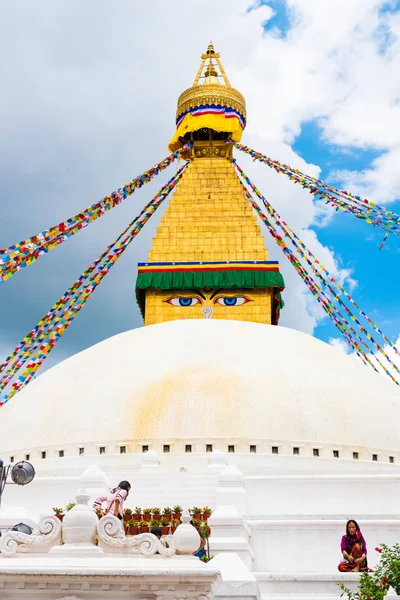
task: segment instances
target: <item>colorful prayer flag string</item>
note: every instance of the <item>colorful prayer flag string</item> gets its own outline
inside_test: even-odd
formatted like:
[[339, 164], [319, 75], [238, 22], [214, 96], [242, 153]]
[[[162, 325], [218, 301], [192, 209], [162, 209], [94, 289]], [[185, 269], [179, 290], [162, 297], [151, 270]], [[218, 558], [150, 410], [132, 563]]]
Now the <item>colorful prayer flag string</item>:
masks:
[[[393, 349], [396, 354], [400, 356], [400, 352], [392, 342], [382, 331], [357, 304], [344, 288], [339, 283], [333, 276], [318, 260], [298, 237], [295, 233], [289, 226], [278, 214], [262, 195], [259, 196], [268, 210], [273, 210], [285, 228], [286, 227], [291, 234], [291, 235], [295, 237], [303, 249], [325, 274], [329, 281], [335, 285], [341, 293], [345, 295], [347, 299], [358, 311], [361, 316], [365, 318], [372, 327], [376, 331], [380, 334], [388, 345]], [[242, 173], [245, 175], [235, 160], [234, 165], [240, 174]], [[386, 233], [384, 240], [388, 235]], [[268, 205], [268, 208], [265, 203], [266, 201]]]
[[371, 201], [360, 197], [344, 190], [340, 190], [326, 183], [278, 161], [273, 159], [237, 142], [230, 141], [236, 148], [252, 157], [253, 159], [262, 162], [277, 172], [285, 175], [292, 181], [299, 184], [306, 189], [318, 199], [324, 201], [332, 206], [337, 210], [341, 210], [352, 214], [358, 218], [364, 220], [371, 225], [379, 227], [387, 232], [380, 248], [381, 249], [389, 233], [393, 234], [400, 237], [400, 216], [384, 207], [375, 204]]
[[21, 269], [32, 264], [42, 255], [53, 249], [119, 204], [169, 166], [187, 150], [189, 146], [187, 145], [171, 154], [149, 170], [143, 173], [111, 194], [104, 197], [99, 201], [72, 217], [38, 234], [4, 249], [0, 249], [0, 283], [4, 282]]
[[[400, 369], [388, 356], [384, 350], [354, 315], [334, 288], [342, 292], [346, 299], [357, 308], [361, 316], [365, 318], [368, 322], [383, 338], [398, 355], [400, 353], [394, 345], [373, 322], [357, 305], [347, 292], [336, 281], [298, 237], [264, 197], [234, 160], [235, 167], [241, 179], [250, 187], [263, 203], [273, 221], [268, 218], [257, 203], [253, 200], [246, 187], [244, 186], [251, 204], [267, 226], [270, 232], [294, 267], [308, 286], [310, 290], [344, 336], [346, 340], [365, 363], [379, 371], [370, 360], [375, 360], [379, 366], [395, 383], [399, 385], [398, 381], [380, 361], [378, 355], [374, 354], [368, 343], [372, 343], [378, 351], [389, 363], [393, 369], [400, 373]], [[312, 274], [308, 272], [285, 243], [283, 237], [289, 239], [296, 251], [310, 268], [312, 272], [322, 284], [322, 288], [317, 283]], [[346, 316], [359, 327], [359, 333], [352, 327], [347, 319]], [[328, 291], [339, 306], [335, 305], [327, 295]], [[367, 354], [357, 341], [357, 338], [367, 351]], [[282, 231], [283, 235], [279, 235], [277, 227]], [[328, 277], [326, 279], [321, 271]], [[345, 314], [341, 311], [339, 307], [343, 309]]]
[[10, 392], [0, 402], [0, 406], [6, 403], [21, 389], [29, 383], [58, 340], [63, 334], [102, 280], [156, 210], [178, 183], [187, 167], [187, 162], [174, 176], [154, 197], [141, 212], [125, 229], [85, 271], [79, 278], [53, 306], [39, 322], [20, 343], [9, 357], [0, 366], [0, 373], [6, 370], [0, 381], [0, 391], [4, 390], [28, 360], [30, 361], [21, 375], [12, 383]]

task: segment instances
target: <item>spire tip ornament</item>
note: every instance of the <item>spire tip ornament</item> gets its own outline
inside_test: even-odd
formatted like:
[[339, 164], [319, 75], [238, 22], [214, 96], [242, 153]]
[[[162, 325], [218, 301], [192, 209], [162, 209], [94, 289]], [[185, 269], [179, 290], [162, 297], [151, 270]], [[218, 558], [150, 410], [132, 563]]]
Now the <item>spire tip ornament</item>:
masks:
[[[230, 139], [234, 141], [240, 141], [246, 124], [246, 106], [244, 97], [240, 92], [231, 86], [220, 59], [220, 54], [215, 49], [211, 40], [205, 53], [201, 55], [201, 63], [192, 86], [179, 95], [176, 116], [176, 131], [169, 144], [169, 149], [173, 152], [179, 149], [187, 142], [192, 142], [213, 140], [226, 141]], [[225, 152], [224, 155], [231, 158], [231, 152]], [[192, 157], [197, 155], [192, 148]]]

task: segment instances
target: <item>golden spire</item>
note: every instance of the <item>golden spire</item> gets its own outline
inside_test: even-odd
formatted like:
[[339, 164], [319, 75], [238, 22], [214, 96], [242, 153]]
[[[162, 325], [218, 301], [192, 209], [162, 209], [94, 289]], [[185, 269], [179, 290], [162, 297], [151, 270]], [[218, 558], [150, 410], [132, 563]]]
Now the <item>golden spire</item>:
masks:
[[[211, 41], [206, 52], [201, 55], [201, 63], [192, 86], [186, 90], [179, 96], [177, 105], [176, 120], [177, 129], [169, 144], [169, 149], [173, 152], [183, 145], [182, 140], [186, 134], [205, 127], [216, 131], [229, 132], [233, 141], [240, 141], [243, 130], [246, 124], [246, 108], [244, 96], [231, 85], [220, 60], [220, 54], [216, 52]], [[209, 111], [208, 115], [200, 116], [202, 111]], [[218, 114], [218, 124], [214, 118]], [[211, 114], [213, 110], [215, 114]]]
[[[230, 83], [220, 60], [220, 54], [215, 52], [212, 42], [210, 42], [206, 52], [201, 55], [201, 64], [199, 69], [197, 73], [192, 87], [196, 86], [201, 85], [200, 78], [206, 78], [210, 76], [218, 77], [222, 77], [224, 86], [231, 87]], [[216, 70], [216, 66], [218, 66], [220, 76]], [[217, 65], [213, 64], [213, 59], [216, 61]]]

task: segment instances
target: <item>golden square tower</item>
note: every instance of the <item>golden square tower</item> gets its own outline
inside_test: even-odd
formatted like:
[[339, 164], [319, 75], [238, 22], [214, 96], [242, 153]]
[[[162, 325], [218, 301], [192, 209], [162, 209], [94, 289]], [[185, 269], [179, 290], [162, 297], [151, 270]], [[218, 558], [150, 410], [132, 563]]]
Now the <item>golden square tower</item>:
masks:
[[240, 141], [246, 122], [245, 100], [239, 92], [231, 87], [221, 63], [219, 55], [211, 43], [202, 58], [201, 65], [192, 87], [182, 93], [178, 100], [176, 131], [169, 145], [172, 152], [190, 143], [190, 150], [184, 155], [190, 163], [174, 194], [160, 224], [146, 263], [140, 263], [136, 288], [137, 297], [146, 325], [186, 318], [209, 318], [242, 320], [276, 325], [282, 305], [281, 292], [285, 286], [277, 261], [269, 261], [262, 234], [243, 187], [234, 170], [230, 140]]

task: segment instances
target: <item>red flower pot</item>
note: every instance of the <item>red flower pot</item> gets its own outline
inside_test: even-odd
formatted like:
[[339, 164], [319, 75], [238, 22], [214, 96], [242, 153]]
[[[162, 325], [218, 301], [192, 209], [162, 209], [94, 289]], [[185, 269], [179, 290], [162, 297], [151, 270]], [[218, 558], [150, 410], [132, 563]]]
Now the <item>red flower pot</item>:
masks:
[[143, 513], [143, 518], [142, 520], [146, 521], [150, 521], [151, 519], [151, 514], [149, 514], [145, 513], [144, 515]]
[[133, 514], [131, 518], [133, 519], [131, 520], [139, 521], [143, 520], [141, 514], [135, 513], [137, 514]]
[[163, 535], [168, 535], [169, 531], [169, 526], [161, 526], [162, 534]]
[[147, 526], [141, 526], [140, 529], [140, 533], [148, 533], [149, 531], [149, 527]]
[[173, 534], [176, 530], [176, 526], [171, 526], [171, 534]]
[[161, 514], [153, 514], [153, 519], [156, 521], [160, 521], [162, 516]]
[[65, 514], [55, 514], [56, 517], [61, 521], [63, 521], [64, 515]]
[[138, 534], [139, 528], [136, 526], [130, 526], [130, 535], [133, 536]]
[[181, 518], [181, 513], [174, 513], [173, 515], [173, 519], [176, 520], [180, 520]]
[[200, 520], [201, 522], [201, 515], [202, 517], [201, 513], [194, 513], [192, 516], [193, 519]]
[[211, 513], [203, 513], [203, 521], [206, 522], [207, 522], [211, 515]]

